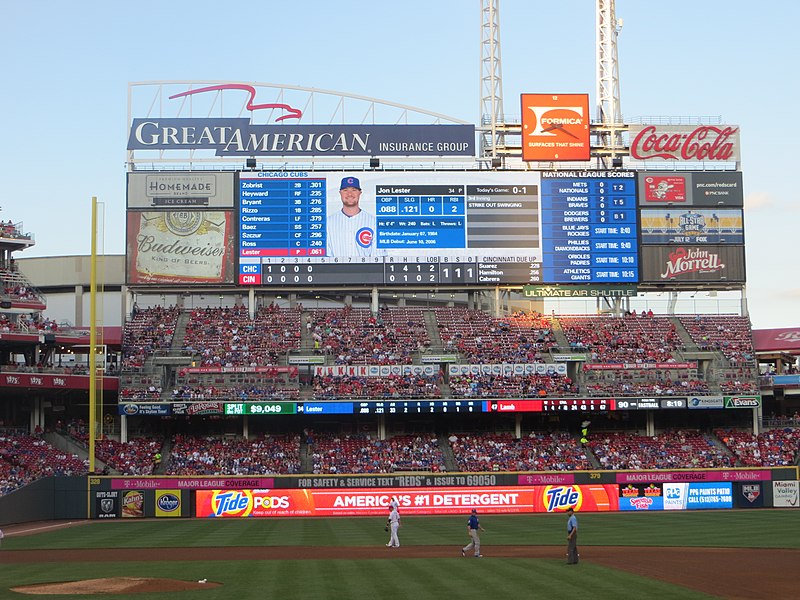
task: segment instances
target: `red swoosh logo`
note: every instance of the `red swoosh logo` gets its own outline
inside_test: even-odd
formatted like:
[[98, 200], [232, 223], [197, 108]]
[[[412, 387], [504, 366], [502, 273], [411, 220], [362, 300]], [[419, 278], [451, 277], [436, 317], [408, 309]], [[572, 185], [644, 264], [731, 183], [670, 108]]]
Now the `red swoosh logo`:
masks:
[[253, 101], [256, 95], [256, 91], [253, 86], [245, 84], [222, 84], [190, 90], [173, 95], [168, 98], [171, 99], [212, 91], [231, 89], [236, 89], [246, 91], [250, 94], [246, 107], [249, 111], [264, 109], [279, 109], [284, 110], [288, 113], [275, 119], [276, 122], [286, 119], [300, 119], [302, 115], [302, 111], [286, 104], [276, 103], [254, 104]]

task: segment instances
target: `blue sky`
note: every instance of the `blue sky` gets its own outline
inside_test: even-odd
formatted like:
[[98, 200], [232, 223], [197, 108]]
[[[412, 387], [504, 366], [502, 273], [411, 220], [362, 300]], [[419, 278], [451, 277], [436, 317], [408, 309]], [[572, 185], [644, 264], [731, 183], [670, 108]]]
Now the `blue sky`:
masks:
[[[90, 197], [96, 195], [105, 206], [105, 253], [123, 254], [128, 82], [163, 80], [221, 80], [299, 85], [367, 96], [415, 106], [477, 123], [480, 104], [480, 0], [432, 0], [426, 4], [361, 0], [228, 3], [199, 0], [139, 1], [134, 3], [45, 0], [37, 3], [6, 2], [0, 29], [0, 51], [5, 60], [0, 112], [4, 117], [0, 155], [0, 218], [21, 221], [38, 243], [21, 257], [89, 254]], [[740, 125], [745, 194], [749, 309], [755, 328], [800, 326], [800, 283], [796, 251], [800, 217], [796, 176], [798, 128], [796, 106], [800, 83], [796, 70], [800, 55], [795, 24], [800, 21], [800, 3], [785, 1], [754, 3], [741, 0], [673, 0], [669, 3], [617, 0], [617, 15], [624, 23], [619, 40], [622, 112], [627, 121], [640, 116], [722, 116], [723, 122]], [[591, 0], [501, 0], [500, 13], [505, 114], [518, 115], [520, 93], [595, 93], [595, 2]]]

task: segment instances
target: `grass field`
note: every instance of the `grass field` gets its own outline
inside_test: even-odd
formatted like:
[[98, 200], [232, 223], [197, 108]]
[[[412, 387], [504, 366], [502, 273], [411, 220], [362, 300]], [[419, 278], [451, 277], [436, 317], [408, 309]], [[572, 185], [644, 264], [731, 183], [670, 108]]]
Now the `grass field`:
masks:
[[[154, 548], [151, 562], [131, 562], [0, 564], [0, 598], [23, 597], [7, 589], [22, 584], [120, 576], [159, 577], [196, 581], [203, 578], [222, 583], [223, 587], [195, 592], [145, 594], [148, 599], [200, 598], [209, 600], [263, 598], [311, 600], [315, 599], [444, 600], [466, 598], [489, 600], [528, 598], [647, 598], [688, 600], [712, 597], [681, 587], [603, 567], [585, 560], [576, 568], [564, 565], [565, 515], [544, 514], [536, 515], [482, 515], [484, 560], [463, 560], [457, 550], [465, 541], [465, 517], [405, 517], [399, 536], [404, 546], [453, 546], [453, 558], [386, 558], [383, 518], [323, 519], [180, 520], [99, 522], [28, 536], [6, 537], [0, 551], [112, 548]], [[666, 513], [580, 513], [580, 546], [647, 546], [753, 548], [800, 548], [800, 513], [780, 510], [670, 512]], [[377, 560], [224, 560], [226, 547], [261, 547], [266, 546], [357, 547], [374, 546]], [[492, 545], [552, 546], [552, 558], [492, 558]], [[218, 548], [222, 561], [181, 561], [178, 548]], [[103, 595], [107, 598], [142, 598], [142, 595]], [[98, 598], [90, 595], [68, 598]]]

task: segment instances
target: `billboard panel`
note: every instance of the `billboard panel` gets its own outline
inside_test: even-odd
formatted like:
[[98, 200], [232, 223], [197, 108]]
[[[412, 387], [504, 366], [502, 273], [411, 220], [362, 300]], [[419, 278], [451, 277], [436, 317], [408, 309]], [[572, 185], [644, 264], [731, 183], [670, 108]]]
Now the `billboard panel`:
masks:
[[216, 156], [238, 157], [242, 159], [259, 156], [278, 157], [301, 157], [446, 156], [475, 156], [475, 126], [466, 124], [402, 125], [349, 125], [345, 124], [303, 125], [286, 123], [271, 125], [253, 123], [247, 118], [133, 118], [130, 130], [127, 149], [132, 151], [153, 150], [167, 151], [172, 150], [213, 150]]
[[611, 484], [601, 485], [547, 485], [481, 488], [477, 487], [431, 488], [337, 489], [268, 489], [200, 490], [196, 491], [195, 516], [211, 518], [275, 517], [298, 516], [386, 516], [391, 497], [397, 497], [402, 514], [429, 515], [468, 514], [473, 508], [482, 513], [504, 513], [515, 514], [537, 512], [562, 512], [570, 507], [583, 512], [614, 511], [619, 509], [618, 486]]
[[641, 206], [654, 208], [663, 207], [676, 211], [685, 210], [688, 206], [697, 207], [730, 208], [743, 207], [743, 196], [742, 173], [738, 171], [674, 172], [643, 171], [638, 173], [639, 191], [639, 202]]
[[744, 241], [743, 211], [739, 209], [701, 209], [685, 207], [675, 209], [642, 209], [640, 217], [641, 225], [641, 244], [723, 244], [742, 245]]
[[725, 162], [740, 161], [740, 143], [738, 126], [724, 125], [633, 125], [629, 126], [630, 141], [630, 155], [632, 159], [686, 162]]
[[773, 506], [783, 508], [796, 508], [800, 507], [800, 481], [772, 481], [773, 493]]
[[744, 246], [688, 245], [668, 246], [641, 246], [642, 283], [709, 282], [745, 282], [745, 263]]
[[590, 159], [589, 101], [588, 94], [521, 94], [522, 156], [524, 161], [584, 161]]
[[462, 171], [440, 172], [266, 172], [242, 173], [239, 179], [239, 283], [246, 285], [345, 285], [472, 284], [485, 285], [541, 283], [635, 283], [638, 279], [638, 232], [635, 173], [627, 171], [501, 172]]
[[151, 173], [128, 173], [127, 203], [128, 209], [171, 209], [189, 207], [234, 209], [234, 174], [230, 172], [153, 172]]
[[706, 509], [733, 508], [733, 500], [732, 483], [728, 482], [720, 483], [663, 483], [664, 510], [689, 510]]
[[232, 211], [210, 211], [187, 209], [176, 211], [129, 211], [127, 215], [127, 284], [183, 284], [200, 283], [207, 284], [232, 283], [234, 271], [234, 219]]

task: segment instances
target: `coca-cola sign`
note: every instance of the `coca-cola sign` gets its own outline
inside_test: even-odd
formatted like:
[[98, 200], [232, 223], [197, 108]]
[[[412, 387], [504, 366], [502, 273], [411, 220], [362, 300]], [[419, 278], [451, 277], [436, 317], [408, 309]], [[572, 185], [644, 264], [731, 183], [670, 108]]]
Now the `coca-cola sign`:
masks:
[[735, 245], [659, 245], [657, 246], [641, 246], [642, 283], [689, 282], [719, 282], [723, 284], [745, 281], [744, 247]]
[[732, 162], [740, 160], [739, 126], [721, 125], [683, 126], [679, 125], [637, 125], [630, 127], [630, 157], [639, 160], [665, 160], [687, 162]]

